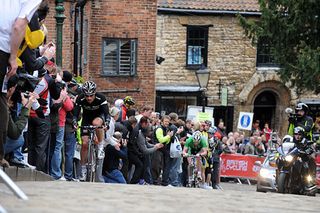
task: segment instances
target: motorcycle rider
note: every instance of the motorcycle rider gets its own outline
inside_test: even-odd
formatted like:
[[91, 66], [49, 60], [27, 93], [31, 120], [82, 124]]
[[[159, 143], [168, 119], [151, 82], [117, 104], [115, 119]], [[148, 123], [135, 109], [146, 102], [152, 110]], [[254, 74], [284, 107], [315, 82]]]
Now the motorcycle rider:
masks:
[[307, 115], [309, 109], [308, 107], [305, 103], [299, 102], [301, 103], [298, 103], [295, 109], [295, 112], [296, 114], [290, 116], [289, 119], [289, 125], [288, 134], [292, 136], [293, 136], [295, 127], [301, 127], [304, 129], [305, 137], [309, 140], [313, 139], [312, 138], [312, 129], [314, 125], [313, 120], [310, 116]]
[[308, 145], [307, 143], [308, 141], [305, 134], [306, 132], [303, 127], [302, 127], [299, 126], [294, 128], [294, 134], [293, 141], [298, 148], [303, 147], [304, 147], [304, 151], [306, 152], [307, 156], [307, 158], [302, 158], [303, 161], [308, 163], [308, 174], [309, 174], [313, 177], [314, 181], [316, 177], [316, 167], [314, 150], [313, 145]]

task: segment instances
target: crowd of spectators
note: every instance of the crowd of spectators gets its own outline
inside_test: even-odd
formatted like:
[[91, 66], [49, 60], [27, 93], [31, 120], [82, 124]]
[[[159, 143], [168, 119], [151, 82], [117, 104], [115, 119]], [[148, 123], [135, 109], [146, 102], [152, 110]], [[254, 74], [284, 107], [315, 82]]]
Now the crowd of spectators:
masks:
[[[206, 175], [205, 179], [207, 186], [217, 187], [219, 182], [219, 165], [221, 153], [257, 155], [264, 156], [268, 147], [268, 141], [272, 132], [266, 123], [264, 130], [259, 130], [259, 123], [255, 123], [250, 137], [245, 137], [244, 132], [232, 132], [226, 133], [224, 123], [222, 119], [215, 128], [211, 121], [197, 122], [179, 119], [178, 115], [174, 112], [162, 116], [154, 110], [152, 106], [144, 105], [137, 109], [133, 98], [128, 96], [107, 104], [105, 95], [96, 92], [94, 82], [88, 81], [86, 84], [95, 88], [89, 93], [83, 92], [80, 85], [75, 81], [71, 72], [61, 70], [55, 63], [55, 44], [48, 41], [46, 28], [44, 22], [49, 10], [48, 1], [34, 0], [28, 1], [1, 1], [5, 8], [0, 17], [2, 21], [0, 27], [0, 83], [2, 87], [0, 102], [0, 112], [2, 120], [0, 127], [0, 166], [16, 165], [22, 167], [31, 167], [48, 174], [57, 180], [77, 181], [81, 179], [85, 179], [87, 139], [83, 133], [78, 134], [77, 123], [82, 117], [87, 124], [100, 125], [105, 125], [106, 129], [97, 131], [96, 138], [100, 170], [97, 170], [97, 181], [112, 183], [151, 184], [179, 186], [187, 186], [190, 181], [188, 171], [188, 161], [181, 157], [171, 157], [170, 152], [170, 145], [178, 139], [183, 149], [187, 139], [191, 137], [195, 131], [200, 131], [207, 144], [208, 155], [205, 159]], [[89, 113], [103, 108], [103, 117], [100, 111], [95, 111], [96, 115]], [[35, 34], [29, 38], [25, 31]], [[97, 110], [93, 104], [99, 101]], [[24, 159], [23, 153], [27, 153], [27, 159]]]

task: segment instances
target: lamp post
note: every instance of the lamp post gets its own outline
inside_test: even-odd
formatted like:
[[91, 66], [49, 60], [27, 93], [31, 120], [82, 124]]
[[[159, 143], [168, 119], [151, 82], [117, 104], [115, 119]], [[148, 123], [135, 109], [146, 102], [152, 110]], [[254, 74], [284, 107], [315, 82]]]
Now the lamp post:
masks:
[[64, 0], [55, 0], [56, 6], [55, 8], [56, 12], [55, 18], [56, 20], [56, 60], [56, 64], [60, 67], [62, 67], [62, 48], [63, 30], [63, 24], [64, 20], [66, 17], [64, 14], [65, 9], [63, 4]]
[[202, 95], [202, 103], [203, 109], [202, 107], [202, 112], [205, 112], [205, 92], [207, 89], [208, 84], [210, 76], [210, 73], [207, 68], [203, 65], [202, 65], [200, 69], [196, 71], [196, 75], [200, 89], [201, 93], [202, 91], [201, 97]]

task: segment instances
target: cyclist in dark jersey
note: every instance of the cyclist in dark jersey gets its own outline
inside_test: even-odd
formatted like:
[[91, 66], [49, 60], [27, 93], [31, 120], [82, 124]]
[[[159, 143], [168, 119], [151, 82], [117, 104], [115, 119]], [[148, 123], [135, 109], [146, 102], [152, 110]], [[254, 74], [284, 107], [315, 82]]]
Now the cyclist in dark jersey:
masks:
[[[96, 92], [96, 84], [92, 81], [88, 81], [83, 84], [82, 91], [83, 89], [83, 93], [78, 96], [75, 103], [73, 124], [76, 126], [80, 116], [79, 117], [82, 108], [82, 121], [81, 125], [84, 126], [90, 125], [99, 126], [104, 126], [102, 125], [108, 126], [109, 117], [109, 109], [108, 104], [106, 98], [102, 93]], [[81, 149], [81, 161], [83, 176], [85, 175], [87, 159], [88, 143], [89, 138], [88, 133], [81, 129], [82, 148]], [[96, 133], [99, 145], [98, 154], [98, 159], [103, 159], [104, 157], [103, 147], [104, 131], [103, 129], [96, 129]]]

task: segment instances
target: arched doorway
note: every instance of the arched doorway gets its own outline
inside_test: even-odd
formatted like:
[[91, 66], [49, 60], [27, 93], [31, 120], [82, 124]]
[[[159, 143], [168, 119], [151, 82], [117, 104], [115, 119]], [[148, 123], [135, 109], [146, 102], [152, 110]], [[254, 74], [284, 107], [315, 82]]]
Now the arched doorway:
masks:
[[263, 91], [255, 98], [254, 103], [254, 110], [253, 108], [254, 116], [254, 120], [260, 120], [260, 126], [261, 130], [266, 122], [269, 124], [269, 127], [274, 128], [275, 126], [275, 119], [277, 104], [276, 94], [271, 91]]
[[[271, 127], [274, 131], [278, 132], [280, 136], [284, 136], [287, 132], [288, 124], [288, 117], [285, 113], [285, 108], [289, 107], [292, 96], [291, 91], [284, 84], [279, 81], [273, 80], [261, 82], [257, 81], [252, 81], [254, 85], [247, 85], [247, 87], [253, 87], [249, 90], [242, 90], [242, 97], [244, 101], [239, 110], [245, 112], [257, 112], [257, 117], [261, 119], [263, 114], [269, 115], [271, 119]], [[265, 113], [264, 110], [269, 106], [271, 113]], [[266, 104], [268, 99], [267, 97], [271, 97], [270, 105]], [[261, 128], [263, 125], [263, 121], [261, 121]], [[262, 97], [266, 95], [266, 100]], [[275, 108], [270, 106], [272, 106], [274, 102]], [[273, 108], [273, 112], [271, 109]]]

